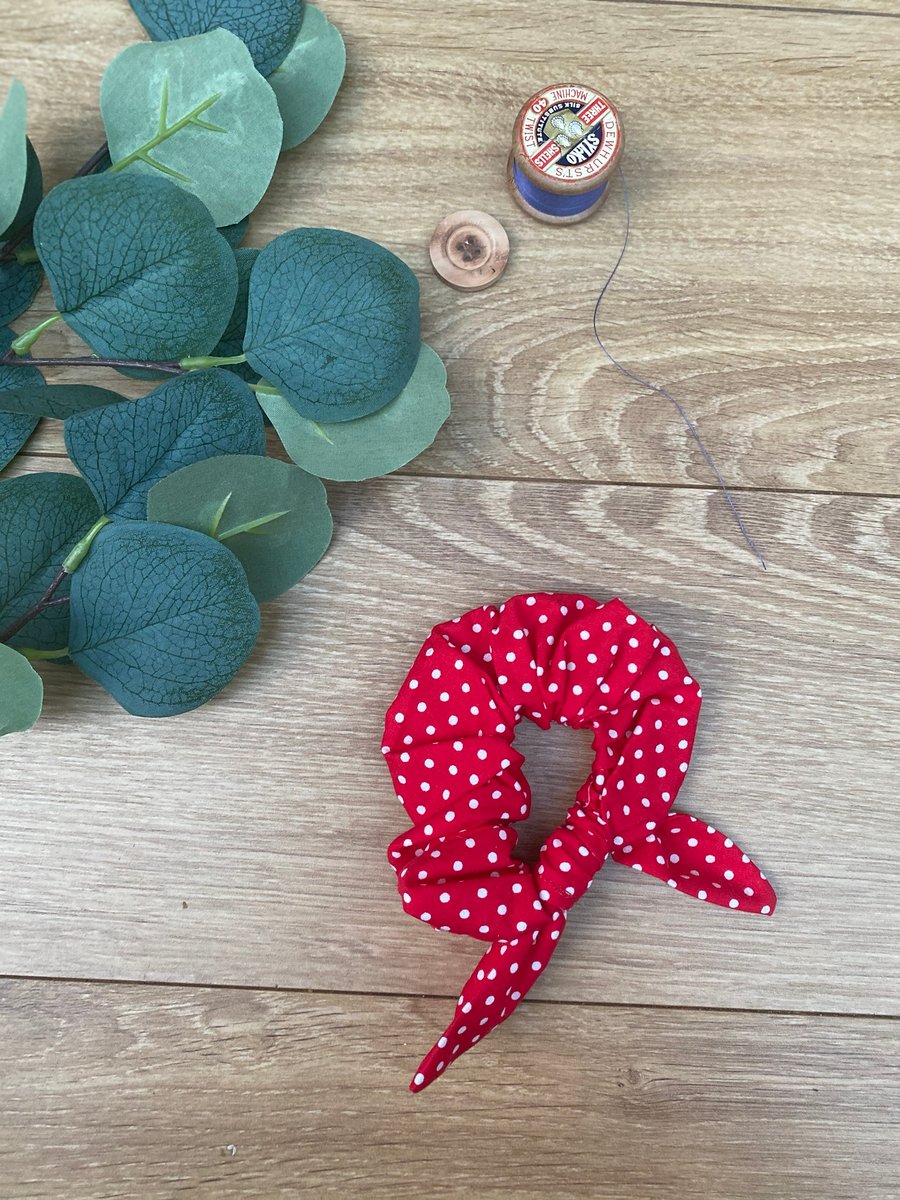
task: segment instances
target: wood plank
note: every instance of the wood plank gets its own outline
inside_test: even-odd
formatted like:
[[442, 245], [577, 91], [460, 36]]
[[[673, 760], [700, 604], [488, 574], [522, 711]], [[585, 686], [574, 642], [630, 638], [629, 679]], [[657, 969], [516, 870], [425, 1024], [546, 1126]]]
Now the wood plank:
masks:
[[[565, 7], [568, 25], [586, 34], [566, 44], [565, 71], [605, 86], [623, 108], [635, 235], [619, 280], [607, 298], [603, 325], [614, 352], [640, 374], [669, 384], [696, 418], [727, 478], [737, 486], [897, 494], [900, 435], [893, 384], [897, 268], [884, 248], [892, 238], [898, 165], [892, 156], [900, 25], [887, 17], [573, 0]], [[349, 77], [330, 120], [310, 142], [284, 158], [250, 232], [255, 245], [298, 223], [338, 225], [383, 241], [403, 255], [423, 279], [424, 333], [448, 362], [456, 413], [436, 445], [412, 469], [420, 473], [686, 484], [709, 483], [708, 470], [668, 404], [641, 391], [617, 374], [590, 339], [590, 314], [594, 296], [621, 243], [624, 219], [621, 188], [600, 217], [576, 230], [544, 227], [523, 216], [505, 192], [503, 170], [512, 118], [522, 99], [560, 68], [556, 43], [535, 42], [535, 29], [553, 29], [559, 14], [552, 0], [532, 4], [524, 22], [518, 0], [456, 4], [451, 21], [434, 21], [431, 0], [329, 1], [328, 11], [347, 33]], [[37, 0], [8, 13], [4, 31], [30, 95], [30, 127], [52, 182], [74, 170], [103, 136], [94, 101], [103, 65], [139, 32], [124, 0], [64, 6]], [[433, 226], [449, 210], [475, 206], [493, 211], [507, 224], [513, 247], [510, 268], [496, 289], [462, 297], [432, 277], [425, 247]], [[32, 443], [35, 453], [61, 450], [59, 426], [47, 426]], [[42, 343], [49, 350], [73, 351], [75, 337], [53, 330]], [[98, 371], [77, 378], [108, 384]], [[45, 294], [35, 315], [49, 312]]]
[[0, 1129], [0, 1195], [11, 1200], [213, 1197], [356, 1196], [402, 1198], [463, 1196], [681, 1200], [692, 1194], [711, 1200], [832, 1200], [893, 1198], [900, 1165], [896, 1132], [898, 1025], [885, 1020], [749, 1015], [525, 1003], [515, 1018], [456, 1064], [439, 1084], [413, 1100], [405, 1089], [418, 1052], [442, 1025], [447, 1005], [429, 1000], [5, 981], [0, 986], [0, 1090], [5, 1118]]
[[[574, 911], [564, 943], [537, 990], [543, 998], [896, 1014], [900, 997], [898, 839], [893, 813], [900, 715], [897, 696], [898, 506], [895, 500], [748, 494], [748, 515], [771, 559], [766, 575], [739, 543], [716, 493], [650, 488], [395, 479], [330, 490], [337, 531], [334, 547], [307, 581], [265, 609], [262, 638], [249, 664], [223, 695], [197, 712], [160, 722], [131, 718], [75, 669], [46, 665], [46, 711], [33, 733], [5, 738], [0, 746], [0, 819], [4, 827], [2, 973], [454, 994], [477, 956], [473, 942], [433, 932], [402, 914], [385, 857], [387, 842], [405, 826], [379, 752], [383, 715], [430, 625], [472, 606], [525, 590], [580, 590], [602, 598], [617, 594], [672, 635], [705, 690], [704, 718], [682, 803], [743, 843], [775, 882], [781, 906], [771, 921], [701, 905], [613, 865]], [[587, 740], [546, 738], [531, 730], [522, 735], [539, 802], [530, 837], [556, 824], [589, 766]]]

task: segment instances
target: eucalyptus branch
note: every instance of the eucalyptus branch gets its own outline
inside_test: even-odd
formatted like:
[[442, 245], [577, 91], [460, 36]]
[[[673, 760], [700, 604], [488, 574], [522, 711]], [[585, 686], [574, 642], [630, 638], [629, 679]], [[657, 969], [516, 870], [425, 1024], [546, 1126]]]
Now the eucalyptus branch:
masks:
[[20, 357], [10, 351], [6, 351], [0, 358], [0, 366], [43, 367], [98, 367], [147, 369], [171, 375], [183, 375], [188, 369], [175, 360], [148, 361], [123, 358], [103, 358], [91, 356], [32, 358]]

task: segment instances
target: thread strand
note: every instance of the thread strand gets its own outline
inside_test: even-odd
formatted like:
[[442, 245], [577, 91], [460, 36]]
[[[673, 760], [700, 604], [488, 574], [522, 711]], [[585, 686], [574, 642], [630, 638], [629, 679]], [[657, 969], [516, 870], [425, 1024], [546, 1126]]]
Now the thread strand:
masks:
[[674, 406], [713, 474], [746, 543], [758, 560], [763, 570], [767, 570], [766, 560], [747, 529], [736, 503], [717, 465], [705, 444], [696, 425], [682, 404], [670, 391], [639, 376], [621, 363], [608, 349], [599, 331], [599, 315], [601, 304], [621, 265], [628, 245], [630, 234], [630, 202], [628, 186], [620, 166], [618, 172], [622, 185], [625, 204], [625, 232], [621, 248], [616, 261], [601, 288], [594, 305], [592, 325], [594, 336], [603, 354], [623, 375], [640, 386], [670, 401]]

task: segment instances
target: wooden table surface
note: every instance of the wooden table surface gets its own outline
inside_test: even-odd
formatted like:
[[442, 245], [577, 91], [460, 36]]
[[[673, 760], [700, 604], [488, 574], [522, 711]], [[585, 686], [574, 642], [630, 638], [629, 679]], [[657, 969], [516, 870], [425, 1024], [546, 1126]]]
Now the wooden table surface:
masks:
[[[255, 245], [296, 224], [332, 224], [378, 239], [402, 255], [422, 279], [424, 335], [447, 360], [454, 413], [435, 446], [402, 473], [371, 483], [328, 487], [338, 530], [328, 557], [307, 581], [265, 608], [261, 642], [235, 684], [203, 710], [163, 722], [132, 719], [78, 672], [48, 665], [46, 710], [36, 731], [0, 743], [2, 826], [0, 977], [0, 1195], [5, 1200], [194, 1197], [600, 1197], [612, 1200], [878, 1200], [900, 1196], [900, 980], [898, 854], [900, 443], [895, 369], [898, 25], [886, 0], [730, 3], [478, 0], [327, 0], [348, 44], [349, 76], [326, 126], [283, 160], [247, 239]], [[516, 1015], [419, 1098], [405, 1090], [411, 1072], [445, 1022], [478, 950], [402, 915], [384, 847], [404, 825], [379, 753], [380, 723], [421, 639], [436, 620], [528, 588], [619, 595], [670, 633], [705, 688], [704, 718], [682, 802], [738, 838], [774, 880], [781, 903], [770, 921], [703, 906], [611, 865], [578, 907], [552, 966]], [[603, 317], [614, 353], [641, 374], [668, 383], [696, 417], [770, 563], [756, 566], [672, 407], [620, 377], [591, 342], [590, 307], [624, 234], [621, 188], [595, 220], [568, 230], [531, 223], [505, 194], [503, 170], [512, 118], [523, 97], [561, 75], [595, 82], [619, 102], [625, 127], [634, 237]], [[31, 133], [51, 184], [69, 175], [102, 139], [95, 94], [105, 63], [142, 33], [124, 0], [10, 0], [4, 7], [4, 81], [14, 73], [28, 87]], [[497, 214], [511, 234], [511, 266], [492, 291], [462, 296], [429, 273], [427, 236], [445, 212], [474, 205]], [[560, 819], [590, 761], [580, 734], [522, 730], [538, 807], [525, 835], [531, 846]], [[59, 426], [46, 422], [13, 470], [66, 469]], [[41, 345], [73, 353], [78, 339], [56, 326]]]

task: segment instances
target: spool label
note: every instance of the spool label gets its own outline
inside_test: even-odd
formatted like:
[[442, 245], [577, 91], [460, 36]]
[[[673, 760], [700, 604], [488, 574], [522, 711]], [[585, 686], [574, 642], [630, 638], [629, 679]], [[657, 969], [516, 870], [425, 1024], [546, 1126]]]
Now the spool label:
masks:
[[533, 167], [546, 177], [564, 182], [580, 181], [601, 175], [612, 159], [620, 143], [620, 130], [616, 114], [607, 100], [593, 89], [572, 85], [551, 88], [537, 94], [530, 102], [521, 123], [520, 135], [521, 147]]

